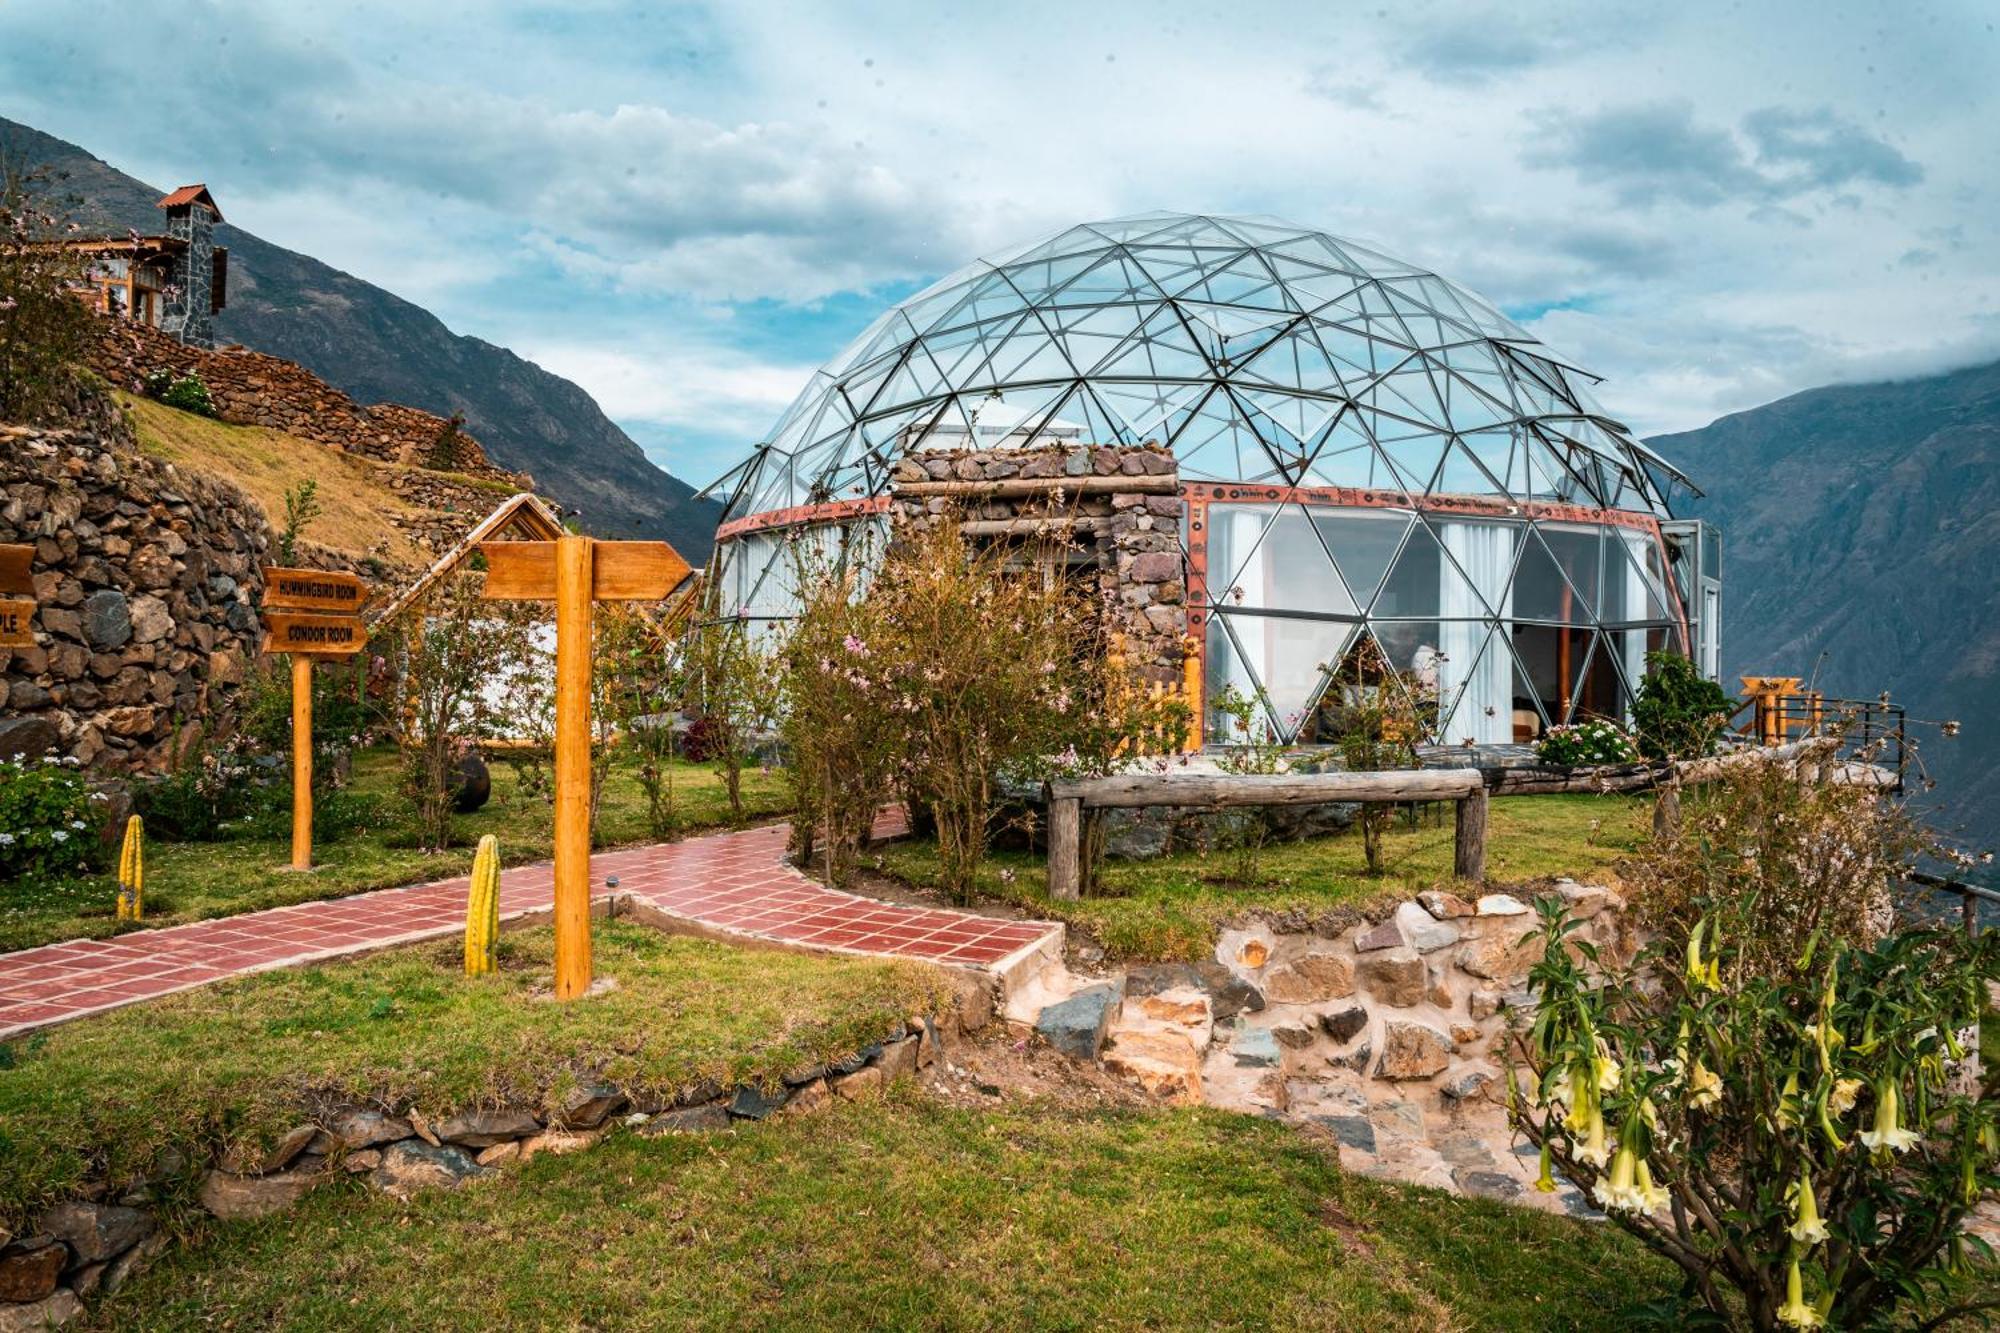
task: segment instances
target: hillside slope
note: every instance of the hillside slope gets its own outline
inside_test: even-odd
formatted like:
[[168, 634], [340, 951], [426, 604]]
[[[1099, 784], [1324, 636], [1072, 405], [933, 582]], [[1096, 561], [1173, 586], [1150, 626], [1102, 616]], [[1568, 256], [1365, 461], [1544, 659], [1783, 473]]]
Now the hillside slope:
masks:
[[1990, 847], [2000, 832], [2000, 363], [1915, 380], [1816, 389], [1653, 442], [1709, 492], [1688, 512], [1721, 523], [1724, 534], [1724, 679], [1749, 671], [1815, 677], [1830, 694], [1867, 698], [1887, 689], [1916, 716], [1963, 721], [1958, 739], [1927, 738], [1923, 759], [1940, 786], [1926, 799], [1939, 823]]
[[[693, 488], [653, 465], [581, 388], [498, 346], [453, 332], [426, 310], [327, 265], [225, 224], [217, 240], [231, 250], [228, 306], [217, 319], [217, 337], [296, 361], [363, 403], [398, 402], [444, 415], [458, 411], [495, 463], [534, 475], [542, 491], [580, 512], [583, 527], [604, 536], [666, 538], [695, 564], [707, 558], [720, 506], [694, 499]], [[48, 167], [65, 175], [61, 188], [80, 198], [72, 214], [91, 231], [160, 230], [163, 215], [153, 206], [164, 191], [124, 174], [74, 145], [0, 117], [0, 162]], [[228, 182], [218, 178], [209, 182], [228, 212]]]

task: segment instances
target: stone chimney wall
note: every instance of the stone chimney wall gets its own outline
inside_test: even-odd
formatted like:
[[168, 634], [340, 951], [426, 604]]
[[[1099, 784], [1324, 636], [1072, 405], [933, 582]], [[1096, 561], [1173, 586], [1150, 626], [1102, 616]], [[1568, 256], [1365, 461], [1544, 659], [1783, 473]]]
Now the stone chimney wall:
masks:
[[170, 211], [167, 222], [168, 234], [189, 242], [176, 261], [173, 283], [176, 290], [169, 294], [162, 321], [162, 330], [188, 345], [205, 350], [214, 346], [212, 296], [215, 215], [204, 204], [189, 204]]
[[1070, 564], [1089, 566], [1120, 624], [1128, 662], [1143, 678], [1178, 687], [1187, 650], [1186, 574], [1179, 536], [1182, 509], [1175, 460], [1170, 452], [1153, 443], [1134, 446], [1053, 446], [1041, 448], [926, 452], [902, 459], [892, 479], [892, 522], [923, 526], [954, 514], [968, 538], [981, 542], [1059, 540], [1067, 546]]

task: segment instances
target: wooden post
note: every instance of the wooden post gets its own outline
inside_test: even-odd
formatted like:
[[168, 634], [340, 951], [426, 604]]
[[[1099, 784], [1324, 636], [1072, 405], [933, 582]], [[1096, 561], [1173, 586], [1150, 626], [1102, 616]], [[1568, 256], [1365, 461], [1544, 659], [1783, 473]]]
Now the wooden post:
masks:
[[303, 653], [295, 653], [291, 655], [293, 795], [291, 869], [298, 871], [310, 871], [312, 863], [313, 810], [313, 738], [312, 711], [313, 657]]
[[1654, 839], [1664, 844], [1678, 837], [1680, 826], [1680, 790], [1678, 778], [1670, 776], [1657, 787], [1653, 824]]
[[1051, 899], [1071, 901], [1080, 898], [1081, 800], [1075, 797], [1057, 797], [1050, 800], [1048, 830], [1048, 858], [1047, 867], [1048, 889]]
[[479, 544], [488, 564], [481, 596], [488, 600], [554, 601], [556, 636], [554, 866], [555, 996], [567, 1000], [585, 995], [591, 986], [590, 877], [592, 607], [599, 600], [658, 601], [667, 598], [692, 571], [665, 542], [597, 540], [569, 533], [552, 541], [490, 541]]
[[1486, 789], [1482, 786], [1456, 801], [1456, 818], [1454, 874], [1458, 879], [1479, 882], [1485, 879], [1486, 832], [1489, 801]]
[[589, 928], [589, 891], [591, 751], [590, 727], [592, 580], [592, 541], [587, 537], [570, 533], [556, 540], [556, 644], [554, 866], [555, 994], [558, 999], [573, 999], [586, 993], [591, 981], [591, 946]]

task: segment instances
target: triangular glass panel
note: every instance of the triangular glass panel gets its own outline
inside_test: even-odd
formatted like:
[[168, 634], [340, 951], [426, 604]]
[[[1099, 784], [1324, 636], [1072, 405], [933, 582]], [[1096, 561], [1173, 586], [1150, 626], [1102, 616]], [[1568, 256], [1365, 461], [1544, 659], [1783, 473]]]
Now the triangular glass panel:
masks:
[[1451, 569], [1456, 578], [1456, 568], [1448, 563], [1435, 536], [1424, 522], [1417, 522], [1411, 525], [1404, 543], [1377, 594], [1370, 613], [1373, 619], [1436, 619], [1440, 611], [1442, 586], [1446, 570]]
[[1556, 557], [1551, 552], [1539, 531], [1532, 529], [1522, 543], [1512, 585], [1512, 617], [1518, 621], [1539, 621], [1569, 624], [1589, 624], [1592, 617], [1589, 603], [1569, 581]]
[[1239, 651], [1248, 659], [1262, 684], [1278, 735], [1287, 743], [1295, 740], [1307, 720], [1333, 669], [1338, 666], [1360, 629], [1359, 623], [1225, 612], [1214, 617], [1227, 623]]
[[1308, 509], [1319, 538], [1326, 547], [1358, 606], [1369, 609], [1408, 533], [1412, 517], [1405, 511], [1321, 507], [1315, 506]]

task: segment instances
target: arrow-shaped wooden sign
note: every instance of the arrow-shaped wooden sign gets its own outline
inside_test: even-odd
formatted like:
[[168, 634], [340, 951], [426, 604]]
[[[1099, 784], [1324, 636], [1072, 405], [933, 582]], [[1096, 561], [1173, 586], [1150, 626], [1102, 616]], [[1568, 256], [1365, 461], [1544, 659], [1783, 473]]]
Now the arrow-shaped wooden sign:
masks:
[[351, 573], [297, 568], [271, 567], [264, 570], [265, 584], [263, 604], [266, 608], [357, 614], [368, 597], [368, 591], [361, 578]]
[[[672, 547], [661, 541], [592, 541], [590, 601], [642, 600], [664, 600], [691, 572], [690, 566]], [[556, 543], [552, 541], [496, 541], [480, 543], [479, 550], [488, 562], [483, 597], [493, 600], [556, 600]]]

